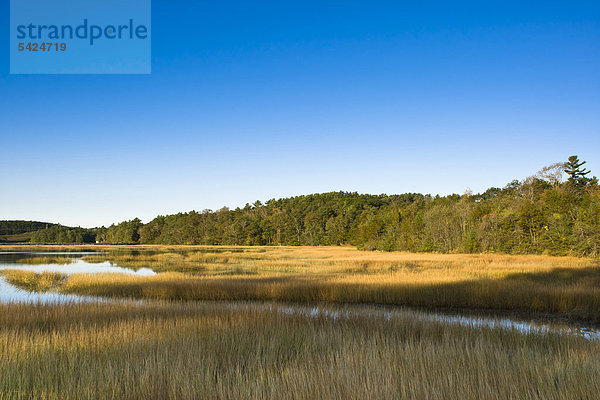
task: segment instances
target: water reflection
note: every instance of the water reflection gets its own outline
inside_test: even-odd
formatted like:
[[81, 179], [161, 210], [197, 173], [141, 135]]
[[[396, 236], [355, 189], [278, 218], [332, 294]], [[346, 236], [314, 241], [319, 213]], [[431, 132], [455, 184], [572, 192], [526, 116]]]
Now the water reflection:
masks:
[[[89, 263], [81, 259], [84, 255], [97, 255], [103, 253], [91, 252], [0, 252], [0, 270], [7, 269], [14, 269], [38, 272], [55, 272], [68, 275], [82, 273], [94, 274], [103, 273], [119, 273], [142, 276], [152, 276], [157, 274], [153, 270], [146, 268], [136, 269], [124, 268], [107, 261], [100, 263]], [[45, 264], [37, 264], [33, 265], [20, 263], [19, 260], [27, 258], [37, 258], [45, 256], [59, 256], [72, 259], [72, 262], [68, 264], [55, 264], [51, 263]]]
[[[124, 268], [106, 261], [101, 263], [89, 263], [81, 259], [83, 256], [103, 254], [96, 252], [0, 252], [0, 271], [9, 269], [30, 271], [38, 273], [47, 272], [54, 272], [67, 275], [78, 274], [118, 273], [141, 276], [152, 276], [157, 274], [152, 270], [147, 268], [136, 269]], [[50, 292], [32, 292], [20, 289], [7, 282], [5, 278], [0, 277], [0, 303], [16, 303], [60, 304], [71, 303], [90, 302], [107, 301], [99, 297], [62, 294]], [[19, 261], [28, 258], [39, 258], [48, 256], [69, 258], [73, 261], [68, 264], [37, 264], [33, 265], [20, 263]]]
[[93, 302], [102, 302], [106, 300], [98, 297], [53, 293], [53, 292], [40, 293], [38, 292], [31, 292], [20, 289], [6, 282], [5, 278], [0, 277], [0, 303], [25, 303], [48, 304], [86, 303]]
[[77, 274], [121, 273], [125, 274], [143, 276], [153, 276], [157, 274], [152, 270], [147, 268], [143, 268], [136, 270], [120, 267], [107, 261], [102, 263], [88, 263], [82, 260], [76, 260], [70, 264], [52, 264], [30, 265], [17, 263], [13, 264], [0, 264], [0, 270], [7, 269], [16, 269], [41, 273], [42, 272], [55, 272], [68, 275]]

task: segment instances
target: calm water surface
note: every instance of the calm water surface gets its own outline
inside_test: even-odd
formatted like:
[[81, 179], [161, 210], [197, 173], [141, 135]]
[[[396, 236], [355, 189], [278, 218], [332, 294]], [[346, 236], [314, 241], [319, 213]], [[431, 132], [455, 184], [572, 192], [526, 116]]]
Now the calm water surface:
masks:
[[[148, 276], [157, 275], [152, 269], [144, 268], [136, 270], [121, 267], [116, 264], [107, 261], [99, 263], [88, 263], [81, 258], [88, 255], [100, 255], [105, 254], [100, 252], [0, 252], [0, 270], [5, 269], [14, 269], [38, 272], [56, 272], [68, 275], [79, 273], [95, 274], [102, 273], [121, 273], [142, 276]], [[43, 257], [51, 257], [70, 258], [73, 262], [69, 264], [37, 264], [33, 265], [20, 263], [19, 260], [35, 258], [40, 258]]]
[[[117, 273], [141, 276], [150, 276], [157, 274], [150, 269], [144, 268], [136, 270], [121, 267], [107, 261], [99, 263], [89, 263], [81, 259], [88, 255], [103, 255], [99, 252], [0, 252], [0, 270], [9, 269], [31, 271], [39, 273], [46, 272], [56, 272], [67, 275], [82, 273], [86, 274]], [[27, 303], [56, 304], [107, 301], [98, 297], [63, 294], [48, 292], [32, 292], [20, 289], [9, 283], [4, 278], [0, 276], [0, 303]], [[18, 260], [36, 258], [51, 257], [70, 258], [73, 262], [69, 264], [24, 264]]]

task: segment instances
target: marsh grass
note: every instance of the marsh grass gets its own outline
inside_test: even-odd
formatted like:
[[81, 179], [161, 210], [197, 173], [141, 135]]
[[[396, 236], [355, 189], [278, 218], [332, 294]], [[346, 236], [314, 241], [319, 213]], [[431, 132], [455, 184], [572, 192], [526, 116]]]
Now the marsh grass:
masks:
[[194, 301], [199, 300], [252, 300], [373, 304], [382, 304], [432, 308], [486, 309], [500, 311], [519, 311], [557, 314], [577, 320], [596, 322], [600, 319], [600, 288], [584, 282], [571, 285], [551, 285], [530, 280], [488, 280], [452, 283], [415, 283], [392, 280], [385, 276], [371, 276], [369, 280], [363, 278], [286, 276], [282, 277], [227, 275], [204, 277], [196, 277], [178, 273], [164, 273], [154, 277], [137, 277], [121, 275], [75, 275], [65, 280], [61, 287], [64, 292], [84, 295], [149, 299]]
[[358, 251], [348, 247], [285, 247], [241, 248], [183, 247], [165, 249], [135, 255], [116, 252], [108, 255], [109, 259], [121, 266], [132, 268], [148, 267], [163, 273], [157, 276], [145, 278], [121, 276], [74, 276], [67, 280], [62, 289], [69, 293], [168, 300], [250, 300], [311, 301], [349, 303], [372, 303], [437, 308], [457, 308], [520, 311], [538, 313], [551, 313], [574, 319], [600, 322], [600, 266], [597, 260], [573, 257], [443, 254], [386, 253]]
[[70, 264], [74, 262], [73, 258], [65, 257], [49, 257], [42, 256], [38, 257], [32, 257], [19, 259], [17, 262], [21, 264], [33, 265], [56, 264], [61, 265], [65, 265]]
[[44, 272], [38, 273], [29, 271], [15, 270], [1, 270], [0, 274], [3, 275], [8, 282], [17, 287], [25, 290], [39, 292], [46, 292], [52, 290], [57, 290], [60, 284], [66, 279], [66, 275], [54, 272]]
[[433, 308], [499, 310], [539, 313], [550, 313], [577, 320], [600, 322], [600, 264], [598, 259], [533, 255], [519, 256], [487, 254], [480, 255], [416, 253], [389, 253], [361, 251], [348, 247], [236, 247], [204, 246], [109, 246], [109, 253], [84, 257], [85, 261], [103, 262], [108, 260], [120, 266], [134, 269], [149, 268], [161, 273], [153, 277], [74, 275], [61, 283], [58, 288], [66, 293], [165, 300], [265, 300], [305, 302], [371, 303]]
[[496, 329], [476, 329], [421, 322], [410, 314], [402, 314], [388, 321], [366, 312], [346, 319], [313, 318], [242, 307], [238, 310], [223, 303], [146, 303], [141, 305], [113, 304], [86, 304], [59, 306], [0, 305], [0, 399], [283, 399], [550, 399], [595, 399], [600, 388], [600, 345], [580, 339], [556, 336], [525, 336]]
[[[195, 300], [271, 300], [300, 302], [373, 303], [434, 307], [551, 312], [579, 319], [600, 320], [600, 271], [596, 260], [567, 257], [421, 254], [361, 252], [348, 248], [257, 248], [117, 247], [108, 255], [90, 256], [98, 262], [111, 261], [128, 268], [151, 268], [160, 272], [157, 276], [143, 277], [116, 274], [82, 275], [39, 274], [29, 271], [2, 271], [9, 282], [30, 290], [54, 290], [67, 293], [146, 299], [146, 302], [54, 305], [0, 305], [0, 400], [27, 399], [397, 399], [593, 399], [600, 393], [600, 344], [576, 337], [549, 335], [526, 335], [501, 329], [464, 327], [427, 321], [408, 311], [397, 311], [389, 321], [369, 305], [345, 318], [280, 313], [269, 309], [225, 302], [199, 302]], [[350, 305], [329, 305], [332, 310], [347, 310]]]

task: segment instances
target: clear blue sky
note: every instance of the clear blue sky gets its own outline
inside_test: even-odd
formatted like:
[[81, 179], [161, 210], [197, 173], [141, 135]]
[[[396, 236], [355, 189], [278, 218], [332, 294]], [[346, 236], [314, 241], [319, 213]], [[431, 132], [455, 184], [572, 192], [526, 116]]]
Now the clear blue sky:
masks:
[[[107, 225], [137, 216], [146, 221], [159, 214], [237, 206], [257, 200], [337, 190], [377, 193], [423, 192], [437, 194], [462, 193], [467, 187], [476, 192], [533, 174], [543, 166], [577, 153], [600, 176], [600, 5], [599, 1], [487, 2], [271, 1], [234, 2], [153, 0], [152, 5], [152, 75], [126, 75], [9, 75], [8, 40], [0, 40], [0, 219], [31, 219], [85, 226]], [[1, 33], [8, 36], [8, 1], [2, 1]]]

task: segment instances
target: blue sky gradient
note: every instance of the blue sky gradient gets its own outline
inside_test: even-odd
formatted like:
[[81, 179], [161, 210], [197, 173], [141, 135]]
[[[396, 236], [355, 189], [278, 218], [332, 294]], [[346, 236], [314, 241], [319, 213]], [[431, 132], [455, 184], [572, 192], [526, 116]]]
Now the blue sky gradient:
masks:
[[[160, 214], [238, 206], [257, 200], [337, 190], [377, 193], [417, 192], [438, 194], [461, 193], [468, 188], [476, 192], [533, 174], [542, 167], [577, 153], [600, 176], [600, 2], [591, 2], [347, 2], [201, 2], [154, 0], [152, 4], [152, 75], [9, 75], [8, 39], [0, 42], [0, 219], [31, 219], [91, 227], [139, 217], [146, 221]], [[8, 1], [0, 17], [3, 34], [8, 35]]]

